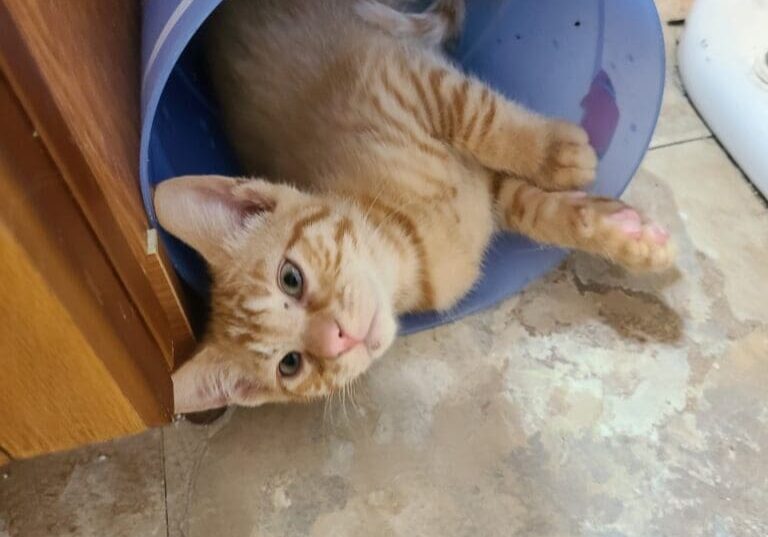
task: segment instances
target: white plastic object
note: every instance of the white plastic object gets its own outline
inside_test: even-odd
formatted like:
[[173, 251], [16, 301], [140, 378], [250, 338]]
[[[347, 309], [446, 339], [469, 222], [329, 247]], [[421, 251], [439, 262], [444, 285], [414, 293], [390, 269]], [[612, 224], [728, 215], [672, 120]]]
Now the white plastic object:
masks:
[[697, 109], [712, 131], [749, 178], [764, 195], [768, 196], [768, 0], [697, 0], [690, 11], [678, 52], [680, 71], [686, 91]]

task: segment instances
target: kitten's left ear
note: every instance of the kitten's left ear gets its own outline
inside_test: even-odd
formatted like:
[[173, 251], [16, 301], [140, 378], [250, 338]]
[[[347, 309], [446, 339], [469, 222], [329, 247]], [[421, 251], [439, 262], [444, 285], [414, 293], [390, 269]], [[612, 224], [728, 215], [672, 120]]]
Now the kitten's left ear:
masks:
[[163, 181], [155, 188], [154, 203], [159, 223], [169, 232], [199, 252], [209, 263], [214, 264], [221, 256], [226, 238], [241, 229], [246, 219], [253, 215], [273, 212], [280, 198], [285, 197], [289, 191], [296, 193], [290, 187], [274, 184], [261, 180], [240, 180], [219, 176], [184, 176]]
[[174, 413], [185, 414], [220, 408], [231, 405], [257, 406], [267, 401], [267, 391], [261, 386], [236, 363], [226, 358], [214, 343], [204, 344], [199, 352], [172, 375], [174, 398]]

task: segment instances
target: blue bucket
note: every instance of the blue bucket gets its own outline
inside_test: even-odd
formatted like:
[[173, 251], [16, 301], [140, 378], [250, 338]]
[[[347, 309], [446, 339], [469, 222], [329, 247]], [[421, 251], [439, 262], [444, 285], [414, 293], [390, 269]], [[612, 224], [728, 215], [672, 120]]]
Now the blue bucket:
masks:
[[[548, 116], [559, 117], [580, 123], [586, 128], [601, 159], [593, 192], [610, 197], [620, 197], [647, 151], [660, 109], [665, 74], [663, 34], [653, 0], [469, 0], [464, 34], [452, 54], [463, 67], [519, 103]], [[140, 178], [145, 207], [152, 224], [158, 228], [152, 201], [153, 186], [166, 179], [185, 174], [241, 175], [222, 130], [200, 64], [199, 44], [195, 37], [200, 27], [222, 0], [156, 0], [144, 3], [142, 62], [142, 125], [140, 159]], [[427, 313], [404, 317], [401, 332], [408, 333], [445, 323], [490, 306], [515, 293], [556, 266], [567, 255], [563, 250], [540, 246], [516, 235], [498, 234], [487, 251], [482, 278], [460, 304], [447, 313]], [[210, 282], [204, 260], [186, 245], [159, 230], [177, 272], [195, 296], [206, 300]]]

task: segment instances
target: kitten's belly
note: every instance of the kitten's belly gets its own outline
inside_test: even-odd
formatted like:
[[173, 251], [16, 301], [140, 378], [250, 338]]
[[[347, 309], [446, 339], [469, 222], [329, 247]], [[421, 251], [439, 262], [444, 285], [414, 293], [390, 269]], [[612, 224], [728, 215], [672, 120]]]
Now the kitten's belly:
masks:
[[492, 203], [487, 177], [469, 177], [457, 187], [458, 191], [452, 207], [448, 210], [435, 211], [431, 217], [431, 222], [425, 223], [423, 240], [427, 246], [428, 256], [430, 261], [428, 269], [435, 292], [435, 309], [449, 309], [469, 291], [480, 276], [482, 260], [494, 230]]

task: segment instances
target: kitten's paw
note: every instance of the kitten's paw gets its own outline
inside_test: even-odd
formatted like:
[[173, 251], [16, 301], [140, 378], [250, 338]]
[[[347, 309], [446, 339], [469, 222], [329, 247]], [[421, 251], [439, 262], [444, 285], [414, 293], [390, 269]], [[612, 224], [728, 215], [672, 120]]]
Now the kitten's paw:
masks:
[[580, 126], [564, 121], [553, 120], [548, 123], [546, 150], [544, 161], [538, 173], [532, 178], [536, 185], [545, 190], [559, 191], [584, 188], [594, 180], [598, 161], [596, 153], [589, 143], [588, 134]]
[[657, 224], [646, 219], [636, 210], [618, 201], [598, 199], [579, 209], [580, 224], [580, 234], [583, 239], [587, 239], [598, 253], [631, 270], [644, 271], [659, 271], [667, 269], [673, 264], [676, 252], [668, 232]]

